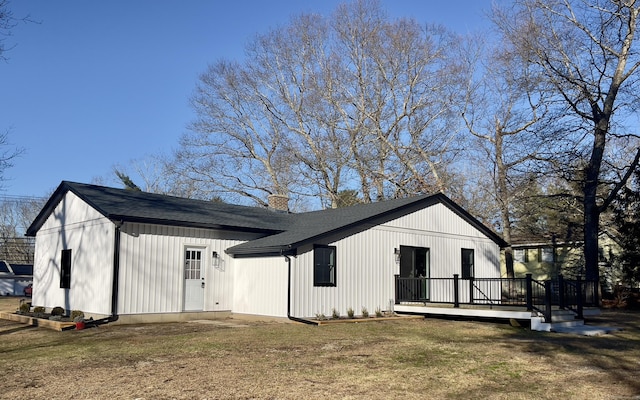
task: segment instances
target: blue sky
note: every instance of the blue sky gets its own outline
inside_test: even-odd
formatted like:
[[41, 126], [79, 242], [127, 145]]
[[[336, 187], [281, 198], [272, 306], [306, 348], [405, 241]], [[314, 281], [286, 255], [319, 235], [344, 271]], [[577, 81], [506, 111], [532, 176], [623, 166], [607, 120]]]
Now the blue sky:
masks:
[[[8, 62], [0, 62], [0, 131], [9, 131], [9, 141], [26, 151], [5, 174], [0, 195], [25, 196], [48, 196], [62, 180], [92, 183], [96, 178], [113, 179], [112, 168], [152, 154], [169, 153], [194, 116], [187, 103], [198, 77], [210, 63], [220, 59], [242, 59], [244, 45], [256, 34], [287, 23], [292, 16], [305, 12], [314, 12], [328, 15], [343, 1], [325, 0], [204, 1], [134, 0], [89, 1], [11, 0], [9, 6], [16, 17], [30, 16], [37, 24], [21, 24], [13, 30], [13, 36], [6, 39]], [[440, 23], [459, 33], [476, 32], [489, 26], [483, 14], [490, 9], [491, 0], [383, 0], [381, 4], [391, 17], [412, 17], [421, 22]]]

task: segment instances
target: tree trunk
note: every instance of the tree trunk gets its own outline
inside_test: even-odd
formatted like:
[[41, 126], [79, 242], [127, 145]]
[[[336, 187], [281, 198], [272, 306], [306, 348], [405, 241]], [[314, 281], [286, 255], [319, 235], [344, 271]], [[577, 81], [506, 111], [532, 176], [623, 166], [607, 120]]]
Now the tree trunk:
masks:
[[503, 157], [503, 130], [499, 120], [496, 120], [495, 127], [494, 138], [496, 158], [497, 182], [495, 182], [496, 186], [502, 222], [503, 234], [503, 239], [508, 245], [505, 249], [505, 265], [506, 273], [508, 278], [514, 278], [515, 274], [513, 260], [513, 250], [511, 246], [511, 231], [510, 208], [510, 194], [507, 185], [507, 167], [504, 162]]
[[586, 195], [584, 206], [585, 210], [584, 223], [584, 247], [585, 269], [585, 280], [599, 280], [598, 255], [598, 241], [599, 215], [598, 208], [594, 201], [586, 202]]
[[584, 246], [585, 268], [585, 278], [588, 280], [599, 280], [598, 253], [599, 216], [600, 212], [597, 202], [597, 192], [601, 167], [606, 141], [606, 136], [608, 125], [608, 118], [602, 118], [597, 122], [594, 132], [594, 142], [590, 160], [585, 172], [584, 195]]

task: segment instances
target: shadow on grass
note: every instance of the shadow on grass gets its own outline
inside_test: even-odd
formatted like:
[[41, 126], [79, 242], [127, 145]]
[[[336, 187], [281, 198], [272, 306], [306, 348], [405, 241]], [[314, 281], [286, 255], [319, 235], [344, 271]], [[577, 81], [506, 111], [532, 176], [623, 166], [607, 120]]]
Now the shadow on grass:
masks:
[[505, 335], [505, 339], [512, 341], [522, 350], [547, 357], [551, 360], [559, 354], [569, 354], [575, 362], [575, 368], [592, 368], [597, 369], [607, 374], [611, 382], [618, 382], [632, 389], [635, 393], [640, 394], [640, 381], [637, 376], [640, 371], [640, 312], [634, 311], [603, 311], [603, 315], [588, 320], [588, 325], [601, 325], [622, 328], [622, 330], [605, 335], [597, 336], [585, 336], [569, 334], [523, 331], [514, 331]]
[[0, 330], [0, 336], [6, 335], [18, 332], [32, 330], [38, 326], [31, 325], [27, 325], [19, 324], [21, 325], [17, 326], [7, 329]]

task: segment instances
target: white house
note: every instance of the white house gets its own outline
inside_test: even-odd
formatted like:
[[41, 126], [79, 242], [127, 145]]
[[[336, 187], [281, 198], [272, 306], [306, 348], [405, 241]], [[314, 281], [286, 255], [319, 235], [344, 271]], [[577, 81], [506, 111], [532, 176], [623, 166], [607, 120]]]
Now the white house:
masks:
[[236, 314], [303, 319], [322, 313], [329, 316], [334, 308], [344, 315], [350, 307], [358, 314], [362, 308], [387, 310], [395, 300], [395, 276], [451, 277], [455, 274], [488, 278], [500, 278], [500, 246], [504, 244], [499, 237], [442, 194], [415, 197], [298, 214], [264, 208], [240, 206], [69, 182], [61, 183], [26, 233], [36, 238], [33, 284], [33, 304], [50, 308], [57, 306], [123, 322], [207, 318]]

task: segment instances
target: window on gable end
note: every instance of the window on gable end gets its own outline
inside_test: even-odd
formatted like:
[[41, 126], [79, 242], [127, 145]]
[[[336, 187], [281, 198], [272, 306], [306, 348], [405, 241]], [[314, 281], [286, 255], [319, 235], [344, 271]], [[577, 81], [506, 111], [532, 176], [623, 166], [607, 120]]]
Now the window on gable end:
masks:
[[72, 249], [61, 250], [60, 276], [60, 288], [64, 288], [69, 289], [70, 287], [71, 275], [72, 253]]

